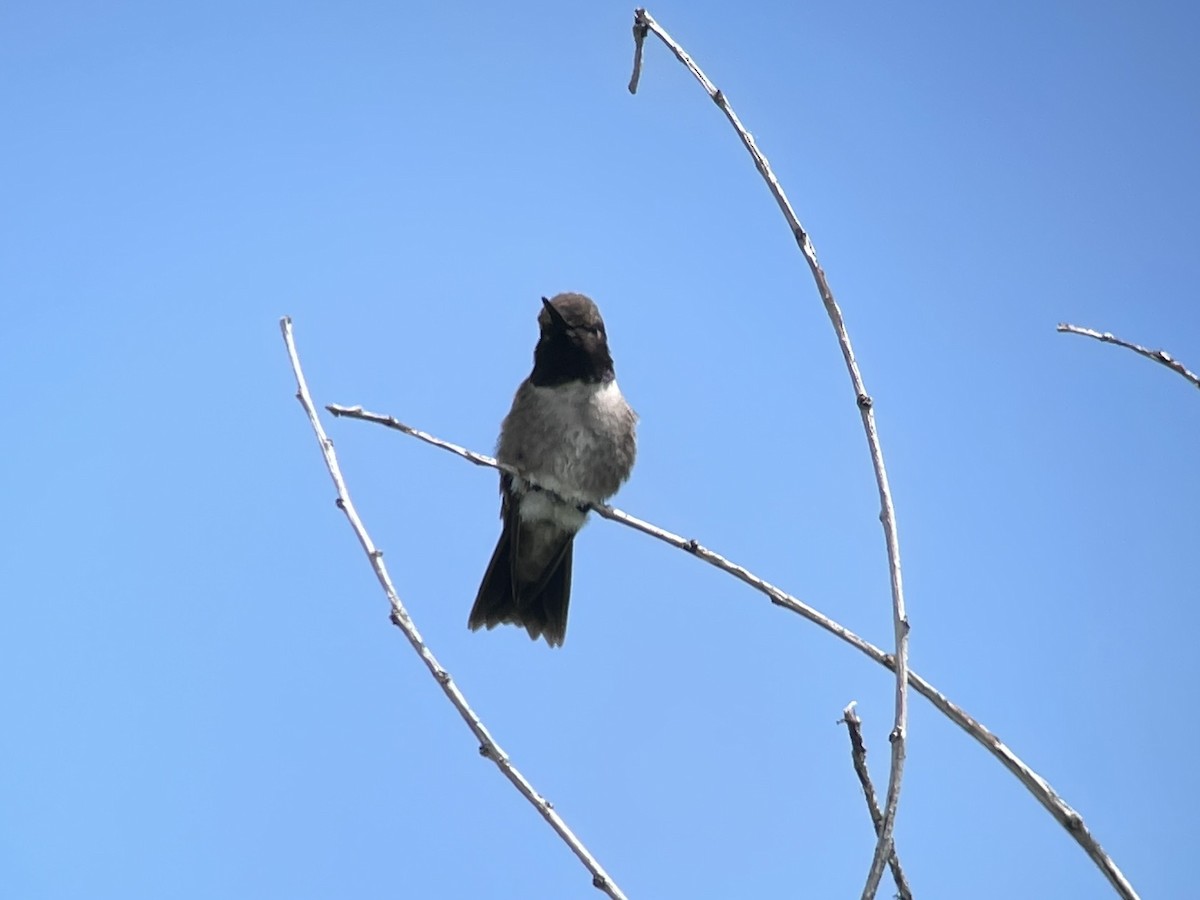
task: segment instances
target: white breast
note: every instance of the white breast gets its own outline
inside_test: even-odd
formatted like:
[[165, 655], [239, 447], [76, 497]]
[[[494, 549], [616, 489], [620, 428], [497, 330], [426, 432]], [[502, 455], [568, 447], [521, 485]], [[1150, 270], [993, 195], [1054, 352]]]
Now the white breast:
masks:
[[[589, 502], [601, 500], [617, 488], [614, 482], [606, 492], [598, 490], [598, 470], [611, 471], [615, 463], [616, 445], [632, 428], [633, 415], [615, 380], [598, 384], [575, 383], [556, 387], [534, 387], [530, 399], [537, 407], [537, 413], [526, 418], [527, 422], [536, 421], [542, 434], [537, 452], [528, 452], [527, 461], [537, 460], [536, 466], [527, 469], [542, 485], [563, 496]], [[530, 506], [528, 497], [522, 507], [522, 512], [533, 517], [552, 517], [549, 506], [536, 501]], [[555, 517], [575, 518], [575, 510], [559, 510]]]

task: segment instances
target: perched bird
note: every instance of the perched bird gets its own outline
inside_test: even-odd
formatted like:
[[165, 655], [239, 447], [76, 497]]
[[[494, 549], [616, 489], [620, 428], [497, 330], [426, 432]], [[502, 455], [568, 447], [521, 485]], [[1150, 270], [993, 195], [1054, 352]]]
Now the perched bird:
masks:
[[540, 331], [531, 374], [518, 388], [511, 409], [501, 426], [496, 458], [555, 494], [539, 490], [524, 478], [501, 473], [503, 529], [479, 589], [468, 623], [470, 630], [507, 623], [524, 627], [533, 640], [543, 636], [550, 646], [561, 646], [565, 637], [571, 582], [573, 539], [586, 520], [585, 504], [605, 501], [628, 478], [635, 460], [635, 415], [618, 388], [603, 321], [595, 302], [580, 293], [563, 293], [543, 302], [538, 318]]

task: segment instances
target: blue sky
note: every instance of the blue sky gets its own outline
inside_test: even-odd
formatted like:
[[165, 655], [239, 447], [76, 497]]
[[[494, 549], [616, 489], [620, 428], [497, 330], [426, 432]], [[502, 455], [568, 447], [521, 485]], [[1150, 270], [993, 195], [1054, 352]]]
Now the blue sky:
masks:
[[[45, 2], [0, 11], [0, 109], [6, 122], [0, 195], [0, 392], [6, 411], [0, 648], [0, 879], [19, 898], [599, 897], [567, 849], [486, 761], [398, 632], [334, 496], [295, 392], [276, 323], [289, 313], [316, 401], [362, 404], [486, 453], [531, 358], [540, 295], [584, 290], [602, 305], [623, 390], [641, 415], [639, 464], [616, 504], [740, 561], [880, 645], [891, 646], [890, 600], [875, 490], [857, 411], [830, 326], [781, 216], [725, 120], [663, 47], [650, 43], [640, 94], [629, 96], [630, 4], [198, 4]], [[1193, 887], [1197, 658], [1196, 506], [1200, 397], [1183, 379], [1129, 352], [1054, 331], [1060, 320], [1112, 331], [1200, 366], [1198, 9], [1185, 3], [826, 4], [671, 2], [649, 8], [726, 92], [783, 180], [843, 306], [877, 414], [897, 506], [916, 670], [990, 727], [1072, 803], [1144, 897], [1184, 896]], [[327, 420], [356, 502], [422, 632], [504, 746], [631, 897], [858, 896], [874, 844], [838, 715], [857, 699], [877, 782], [884, 783], [893, 686], [889, 673], [714, 569], [614, 524], [594, 520], [578, 541], [568, 642], [555, 652], [511, 629], [469, 634], [464, 621], [499, 530], [495, 475], [374, 425]], [[1109, 887], [1084, 853], [997, 762], [915, 696], [897, 845], [918, 897], [1105, 897]]]

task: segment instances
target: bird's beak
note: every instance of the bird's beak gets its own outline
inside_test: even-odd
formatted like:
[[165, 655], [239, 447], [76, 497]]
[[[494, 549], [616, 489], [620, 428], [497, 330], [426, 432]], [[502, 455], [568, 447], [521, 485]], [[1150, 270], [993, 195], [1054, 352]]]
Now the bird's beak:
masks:
[[553, 305], [547, 297], [541, 297], [544, 307], [548, 313], [551, 322], [558, 331], [566, 331], [569, 327], [559, 311]]

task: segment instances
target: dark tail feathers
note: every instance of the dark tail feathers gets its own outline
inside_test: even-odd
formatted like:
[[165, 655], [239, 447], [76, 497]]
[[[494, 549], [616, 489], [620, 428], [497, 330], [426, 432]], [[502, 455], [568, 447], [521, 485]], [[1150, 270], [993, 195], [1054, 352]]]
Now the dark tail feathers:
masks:
[[[562, 549], [535, 582], [516, 580], [516, 558], [520, 527], [513, 517], [507, 520], [479, 589], [468, 620], [468, 627], [473, 631], [483, 627], [490, 629], [500, 624], [513, 624], [524, 627], [533, 641], [543, 636], [551, 647], [561, 646], [565, 638], [570, 591], [573, 548], [573, 535], [566, 540]], [[518, 541], [513, 540], [515, 531]]]

